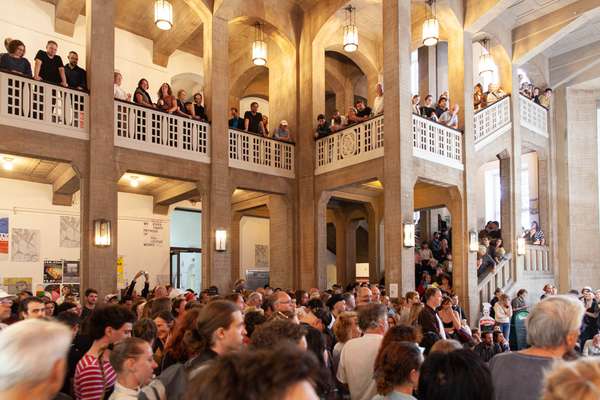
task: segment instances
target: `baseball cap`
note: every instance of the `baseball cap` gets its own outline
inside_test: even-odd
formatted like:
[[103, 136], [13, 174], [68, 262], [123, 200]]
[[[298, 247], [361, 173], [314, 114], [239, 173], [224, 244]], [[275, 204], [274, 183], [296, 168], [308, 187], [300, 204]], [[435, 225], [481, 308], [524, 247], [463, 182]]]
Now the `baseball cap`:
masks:
[[13, 298], [17, 296], [13, 295], [12, 295], [8, 293], [4, 290], [0, 288], [0, 299], [9, 298]]

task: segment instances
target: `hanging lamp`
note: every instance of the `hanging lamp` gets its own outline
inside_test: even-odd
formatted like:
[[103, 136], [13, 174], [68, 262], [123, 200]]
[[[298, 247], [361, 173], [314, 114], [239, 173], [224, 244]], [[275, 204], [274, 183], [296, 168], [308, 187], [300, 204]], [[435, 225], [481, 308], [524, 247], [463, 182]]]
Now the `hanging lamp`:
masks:
[[484, 39], [480, 41], [482, 47], [482, 51], [480, 56], [478, 65], [479, 69], [479, 75], [482, 76], [487, 75], [493, 73], [495, 68], [495, 64], [489, 50], [489, 39]]
[[423, 44], [426, 46], [433, 46], [437, 44], [439, 40], [439, 22], [436, 16], [435, 4], [435, 0], [428, 0], [427, 3], [429, 6], [429, 10], [431, 13], [424, 22], [422, 28], [422, 34]]
[[267, 64], [267, 45], [264, 39], [264, 34], [261, 23], [258, 21], [255, 25], [255, 39], [252, 45], [252, 58], [253, 64], [259, 66], [263, 66]]
[[355, 52], [358, 48], [359, 39], [358, 34], [358, 29], [356, 25], [356, 8], [349, 4], [344, 10], [346, 11], [346, 22], [343, 28], [343, 49], [347, 52]]
[[173, 8], [170, 2], [166, 0], [155, 0], [154, 14], [155, 18], [155, 24], [159, 29], [164, 30], [170, 30], [173, 25]]

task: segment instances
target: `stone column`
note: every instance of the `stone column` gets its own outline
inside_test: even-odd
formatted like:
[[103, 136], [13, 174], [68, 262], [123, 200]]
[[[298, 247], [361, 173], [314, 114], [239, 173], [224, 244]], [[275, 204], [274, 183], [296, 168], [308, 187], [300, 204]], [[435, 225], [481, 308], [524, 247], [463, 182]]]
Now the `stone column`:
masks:
[[[227, 112], [229, 89], [228, 70], [229, 66], [228, 41], [228, 22], [221, 18], [213, 16], [211, 20], [204, 24], [204, 60], [206, 105], [211, 122], [210, 150], [211, 154], [211, 172], [210, 187], [208, 192], [209, 212], [204, 214], [209, 220], [210, 232], [206, 252], [209, 268], [207, 280], [211, 285], [216, 285], [223, 292], [229, 291], [232, 285], [231, 266], [231, 196], [232, 190], [229, 179], [228, 154], [228, 116]], [[217, 229], [226, 230], [229, 237], [227, 251], [219, 252], [215, 251], [215, 233]]]
[[424, 101], [424, 99], [427, 94], [431, 94], [435, 99], [437, 96], [437, 73], [436, 46], [423, 46], [418, 49], [419, 82], [419, 93], [421, 96], [421, 100]]
[[231, 274], [234, 281], [240, 278], [245, 278], [240, 263], [240, 223], [243, 213], [241, 212], [234, 212], [232, 217], [232, 221], [230, 231], [230, 240], [229, 240], [231, 251]]
[[[92, 287], [98, 290], [101, 296], [115, 292], [117, 288], [116, 264], [118, 239], [117, 234], [117, 214], [118, 208], [117, 185], [117, 171], [114, 155], [114, 96], [112, 84], [114, 69], [114, 35], [115, 5], [114, 0], [107, 0], [102, 2], [86, 0], [86, 61], [88, 76], [88, 86], [91, 92], [89, 107], [89, 144], [90, 148], [89, 159], [89, 176], [81, 180], [81, 199], [82, 203], [81, 228], [82, 239], [81, 244], [81, 278], [82, 290]], [[111, 246], [102, 248], [94, 246], [94, 222], [97, 218], [111, 221]]]
[[[552, 235], [553, 231], [553, 227], [550, 221], [550, 201], [551, 195], [550, 188], [549, 163], [548, 158], [542, 158], [540, 153], [538, 153], [538, 200], [539, 222], [545, 235], [547, 244], [549, 243], [549, 239]], [[549, 260], [550, 264], [553, 261]]]
[[298, 280], [294, 286], [305, 288], [326, 284], [326, 271], [319, 271], [319, 263], [317, 237], [321, 240], [326, 240], [326, 236], [321, 233], [327, 229], [320, 226], [326, 222], [319, 223], [318, 218], [325, 218], [326, 201], [321, 214], [316, 213], [320, 200], [315, 192], [314, 184], [315, 140], [314, 142], [315, 119], [318, 114], [325, 112], [325, 58], [323, 49], [313, 43], [314, 36], [307, 17], [305, 27], [301, 33], [297, 64], [299, 71], [298, 87], [299, 97], [303, 100], [298, 103], [298, 133], [295, 146], [296, 154], [297, 199], [296, 228], [298, 263], [299, 267]]
[[290, 288], [294, 285], [292, 281], [293, 275], [292, 232], [293, 223], [288, 217], [288, 204], [285, 198], [279, 195], [270, 195], [268, 204], [270, 221], [270, 241], [269, 245], [270, 253], [270, 282], [273, 287]]
[[476, 257], [475, 253], [468, 252], [468, 235], [471, 230], [477, 231], [477, 205], [475, 199], [475, 184], [478, 165], [474, 148], [474, 126], [473, 121], [474, 111], [472, 105], [473, 75], [472, 35], [460, 27], [456, 27], [449, 32], [448, 51], [449, 57], [448, 64], [449, 88], [450, 100], [452, 104], [458, 103], [461, 109], [460, 116], [460, 125], [463, 130], [463, 161], [464, 167], [462, 188], [451, 190], [452, 196], [451, 207], [453, 230], [453, 268], [454, 287], [470, 317], [471, 322], [475, 322], [478, 315], [480, 302], [477, 284]]
[[350, 279], [347, 275], [346, 260], [346, 219], [344, 213], [337, 210], [334, 211], [335, 219], [334, 223], [336, 231], [336, 260], [337, 282], [345, 286], [349, 283]]
[[502, 227], [502, 236], [504, 244], [510, 243], [508, 247], [513, 249], [513, 261], [511, 265], [513, 269], [513, 278], [517, 283], [521, 278], [523, 272], [524, 258], [516, 256], [516, 241], [521, 232], [521, 164], [522, 142], [520, 128], [520, 111], [518, 90], [519, 88], [519, 80], [516, 65], [511, 65], [511, 71], [512, 79], [509, 89], [513, 94], [511, 101], [511, 115], [513, 119], [512, 129], [509, 133], [511, 134], [510, 163], [511, 186], [510, 187], [510, 200], [512, 211], [509, 228]]
[[369, 272], [371, 282], [379, 282], [381, 278], [381, 272], [379, 266], [379, 246], [378, 244], [380, 239], [379, 230], [380, 214], [381, 214], [380, 210], [377, 210], [375, 204], [371, 203], [365, 205], [367, 211], [368, 235]]
[[356, 265], [357, 261], [356, 252], [356, 239], [357, 231], [359, 224], [359, 220], [351, 220], [346, 223], [346, 266], [346, 275], [349, 282], [356, 280]]
[[388, 293], [391, 285], [397, 285], [399, 296], [414, 288], [414, 248], [403, 248], [403, 223], [413, 223], [414, 186], [415, 182], [413, 169], [410, 76], [411, 16], [411, 6], [409, 1], [384, 0], [382, 4], [384, 41], [382, 46], [386, 49], [384, 53], [385, 111], [385, 131], [384, 182], [385, 260], [385, 279]]

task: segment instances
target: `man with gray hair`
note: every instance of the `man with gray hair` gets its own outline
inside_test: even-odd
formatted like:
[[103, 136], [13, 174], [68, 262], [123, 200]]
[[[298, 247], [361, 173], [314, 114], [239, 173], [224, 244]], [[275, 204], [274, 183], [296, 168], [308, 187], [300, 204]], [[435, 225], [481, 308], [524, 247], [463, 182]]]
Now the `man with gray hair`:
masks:
[[246, 303], [246, 311], [256, 310], [260, 309], [263, 301], [262, 302], [262, 297], [261, 293], [257, 292], [252, 292], [248, 297]]
[[383, 338], [388, 328], [387, 309], [385, 305], [377, 303], [370, 303], [358, 307], [359, 327], [365, 334], [361, 337], [349, 340], [344, 346], [340, 355], [340, 360], [338, 368], [337, 377], [340, 382], [348, 385], [352, 400], [370, 400], [377, 393], [375, 380], [373, 378], [373, 367]]
[[579, 299], [570, 296], [560, 295], [547, 298], [536, 305], [529, 315], [526, 322], [527, 332], [527, 342], [531, 347], [521, 351], [496, 355], [490, 362], [495, 394], [495, 400], [536, 400], [540, 398], [543, 383], [544, 371], [550, 367], [556, 359], [560, 359], [573, 350], [579, 338], [580, 328], [585, 310]]
[[13, 324], [0, 332], [0, 400], [18, 400], [25, 399], [48, 400], [53, 399], [60, 390], [64, 380], [66, 369], [66, 356], [71, 344], [71, 331], [64, 324], [36, 319], [32, 319]]

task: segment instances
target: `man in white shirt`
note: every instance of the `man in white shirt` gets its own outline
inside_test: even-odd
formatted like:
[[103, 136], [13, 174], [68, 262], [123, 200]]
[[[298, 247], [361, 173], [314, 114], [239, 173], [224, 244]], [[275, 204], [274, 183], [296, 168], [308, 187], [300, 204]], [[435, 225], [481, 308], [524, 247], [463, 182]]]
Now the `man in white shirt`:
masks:
[[4, 322], [10, 318], [11, 314], [11, 307], [13, 303], [14, 296], [9, 295], [6, 291], [0, 289], [0, 331], [7, 326]]
[[376, 91], [377, 95], [374, 99], [372, 113], [373, 111], [373, 115], [378, 115], [383, 114], [384, 110], [384, 96], [383, 87], [381, 83], [376, 84]]
[[459, 121], [458, 117], [459, 105], [455, 103], [452, 108], [453, 109], [445, 111], [441, 116], [440, 115], [439, 122], [441, 123], [452, 128], [457, 129], [458, 129]]
[[377, 355], [384, 335], [388, 329], [387, 310], [383, 304], [373, 303], [363, 305], [358, 308], [359, 318], [359, 326], [364, 333], [362, 337], [349, 340], [343, 347], [340, 357], [340, 361], [337, 374], [337, 378], [340, 382], [348, 385], [352, 400], [370, 400], [376, 393], [376, 383], [373, 377], [373, 371], [375, 359]]

